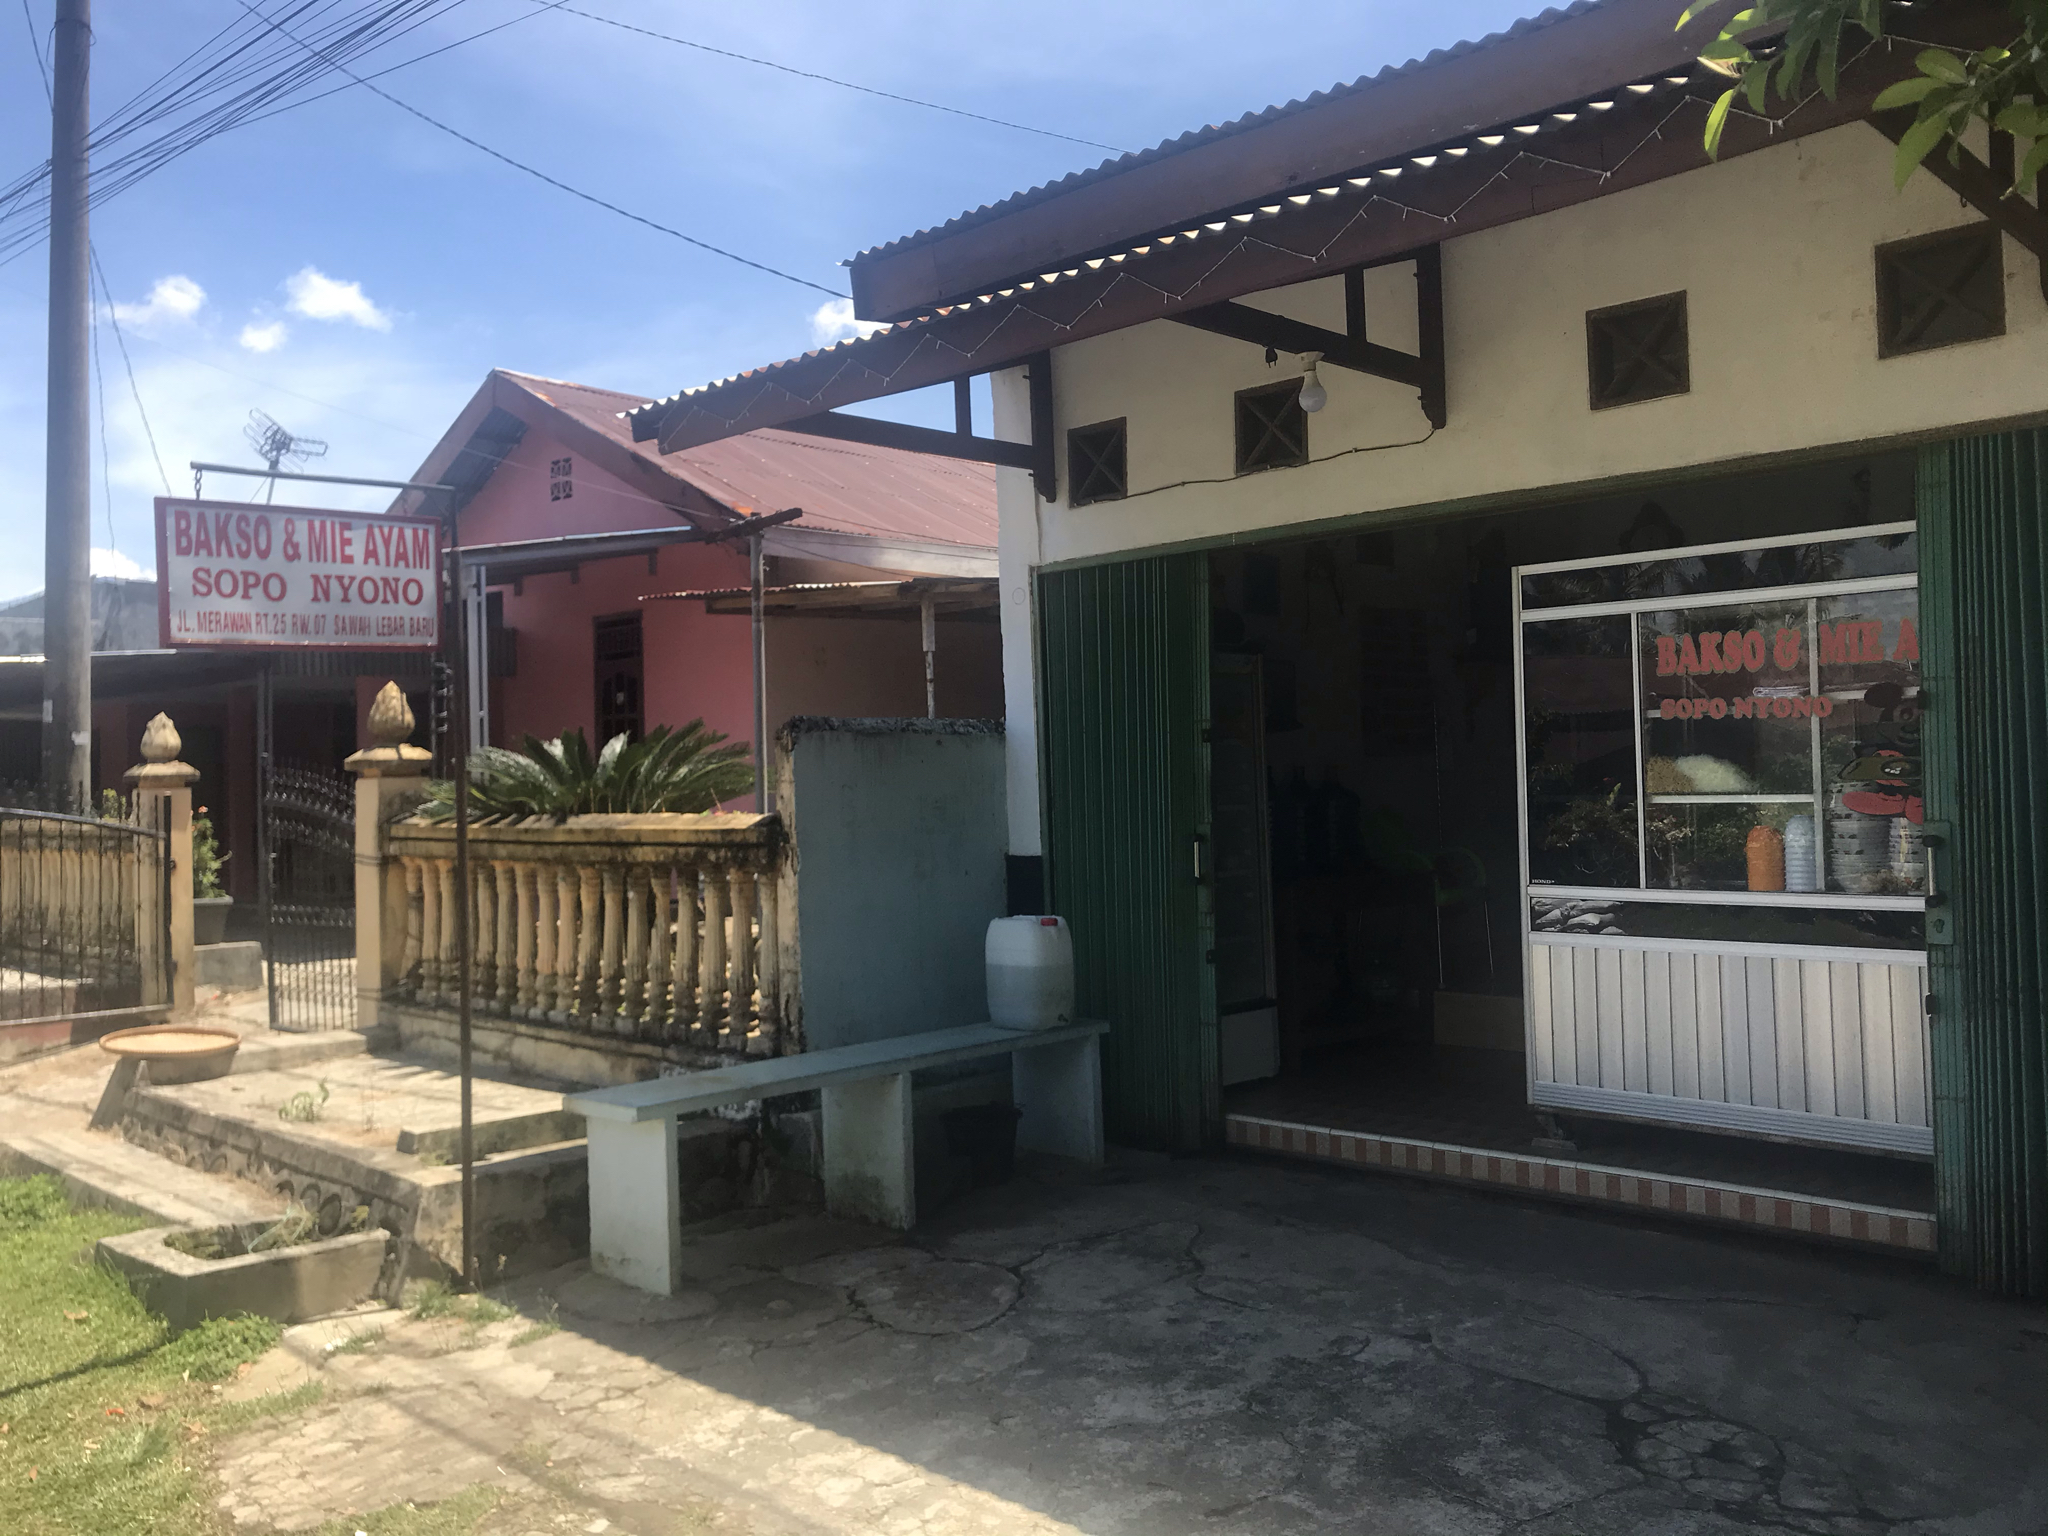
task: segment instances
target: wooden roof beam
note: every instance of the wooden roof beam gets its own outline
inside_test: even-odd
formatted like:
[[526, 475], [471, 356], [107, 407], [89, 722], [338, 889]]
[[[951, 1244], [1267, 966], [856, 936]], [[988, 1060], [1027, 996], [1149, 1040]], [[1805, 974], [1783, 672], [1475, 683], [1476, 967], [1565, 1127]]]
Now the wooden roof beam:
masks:
[[1419, 353], [1411, 354], [1373, 343], [1367, 339], [1363, 292], [1363, 265], [1343, 272], [1347, 329], [1340, 333], [1230, 300], [1169, 316], [1179, 323], [1283, 353], [1318, 353], [1323, 362], [1418, 389], [1426, 418], [1438, 430], [1447, 424], [1440, 245], [1430, 245], [1415, 254], [1416, 268]]
[[[1948, 149], [1937, 147], [1925, 160], [1922, 167], [2043, 263], [2048, 263], [2048, 214], [2017, 194], [2008, 196], [2010, 177], [2001, 177], [1963, 145], [1955, 145]], [[1916, 120], [1914, 109], [1906, 108], [1872, 114], [1868, 120], [1886, 138], [1897, 145]]]

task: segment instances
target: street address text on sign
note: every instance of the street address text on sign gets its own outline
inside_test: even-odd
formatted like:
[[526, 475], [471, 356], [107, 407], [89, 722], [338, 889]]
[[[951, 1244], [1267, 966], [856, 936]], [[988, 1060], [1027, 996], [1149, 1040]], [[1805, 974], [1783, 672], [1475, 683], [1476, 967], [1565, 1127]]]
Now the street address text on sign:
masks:
[[429, 649], [439, 644], [441, 525], [436, 520], [158, 497], [155, 506], [161, 644], [170, 647], [352, 648]]

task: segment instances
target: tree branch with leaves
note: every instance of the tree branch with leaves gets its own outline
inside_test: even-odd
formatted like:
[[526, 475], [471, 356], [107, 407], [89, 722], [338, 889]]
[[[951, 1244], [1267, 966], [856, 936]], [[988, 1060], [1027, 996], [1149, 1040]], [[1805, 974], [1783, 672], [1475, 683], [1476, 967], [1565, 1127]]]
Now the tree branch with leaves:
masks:
[[[1900, 139], [1893, 164], [1899, 187], [1938, 149], [1957, 157], [1963, 133], [1976, 121], [2031, 142], [2031, 150], [2016, 164], [2008, 195], [2030, 194], [2048, 159], [2048, 0], [2012, 0], [2016, 33], [2009, 43], [1965, 53], [1939, 47], [1924, 48], [1915, 58], [1916, 74], [1887, 88], [1874, 100], [1872, 112], [1912, 110], [1915, 117]], [[1882, 0], [1767, 0], [1735, 12], [1699, 56], [1700, 62], [1734, 82], [1714, 103], [1704, 132], [1708, 153], [1716, 155], [1731, 112], [1741, 99], [1758, 115], [1767, 114], [1772, 97], [1794, 101], [1810, 77], [1831, 101], [1839, 90], [1844, 42], [1860, 32], [1874, 41], [1887, 37], [1889, 6]], [[1717, 4], [1692, 4], [1676, 24], [1681, 29]]]

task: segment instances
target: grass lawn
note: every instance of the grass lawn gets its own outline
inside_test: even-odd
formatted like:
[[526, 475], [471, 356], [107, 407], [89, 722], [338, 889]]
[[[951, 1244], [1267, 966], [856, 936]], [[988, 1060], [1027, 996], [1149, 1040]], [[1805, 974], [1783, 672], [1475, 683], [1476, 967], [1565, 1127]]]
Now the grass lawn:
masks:
[[143, 1224], [112, 1212], [71, 1209], [55, 1179], [0, 1179], [0, 1532], [22, 1536], [213, 1536], [221, 1529], [202, 1459], [207, 1439], [267, 1413], [307, 1406], [318, 1391], [242, 1405], [224, 1403], [214, 1386], [269, 1349], [280, 1331], [272, 1321], [248, 1318], [211, 1321], [174, 1338], [163, 1319], [145, 1310], [119, 1275], [94, 1262], [96, 1240]]

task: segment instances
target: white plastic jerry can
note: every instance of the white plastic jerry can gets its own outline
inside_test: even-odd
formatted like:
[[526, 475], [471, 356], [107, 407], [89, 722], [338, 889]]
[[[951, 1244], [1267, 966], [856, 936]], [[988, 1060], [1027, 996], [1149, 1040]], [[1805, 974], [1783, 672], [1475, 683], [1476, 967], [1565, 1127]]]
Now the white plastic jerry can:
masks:
[[989, 1020], [1000, 1026], [1023, 1029], [1049, 1028], [1073, 1022], [1075, 989], [1071, 932], [1064, 919], [1049, 914], [998, 918], [988, 925], [985, 948]]

